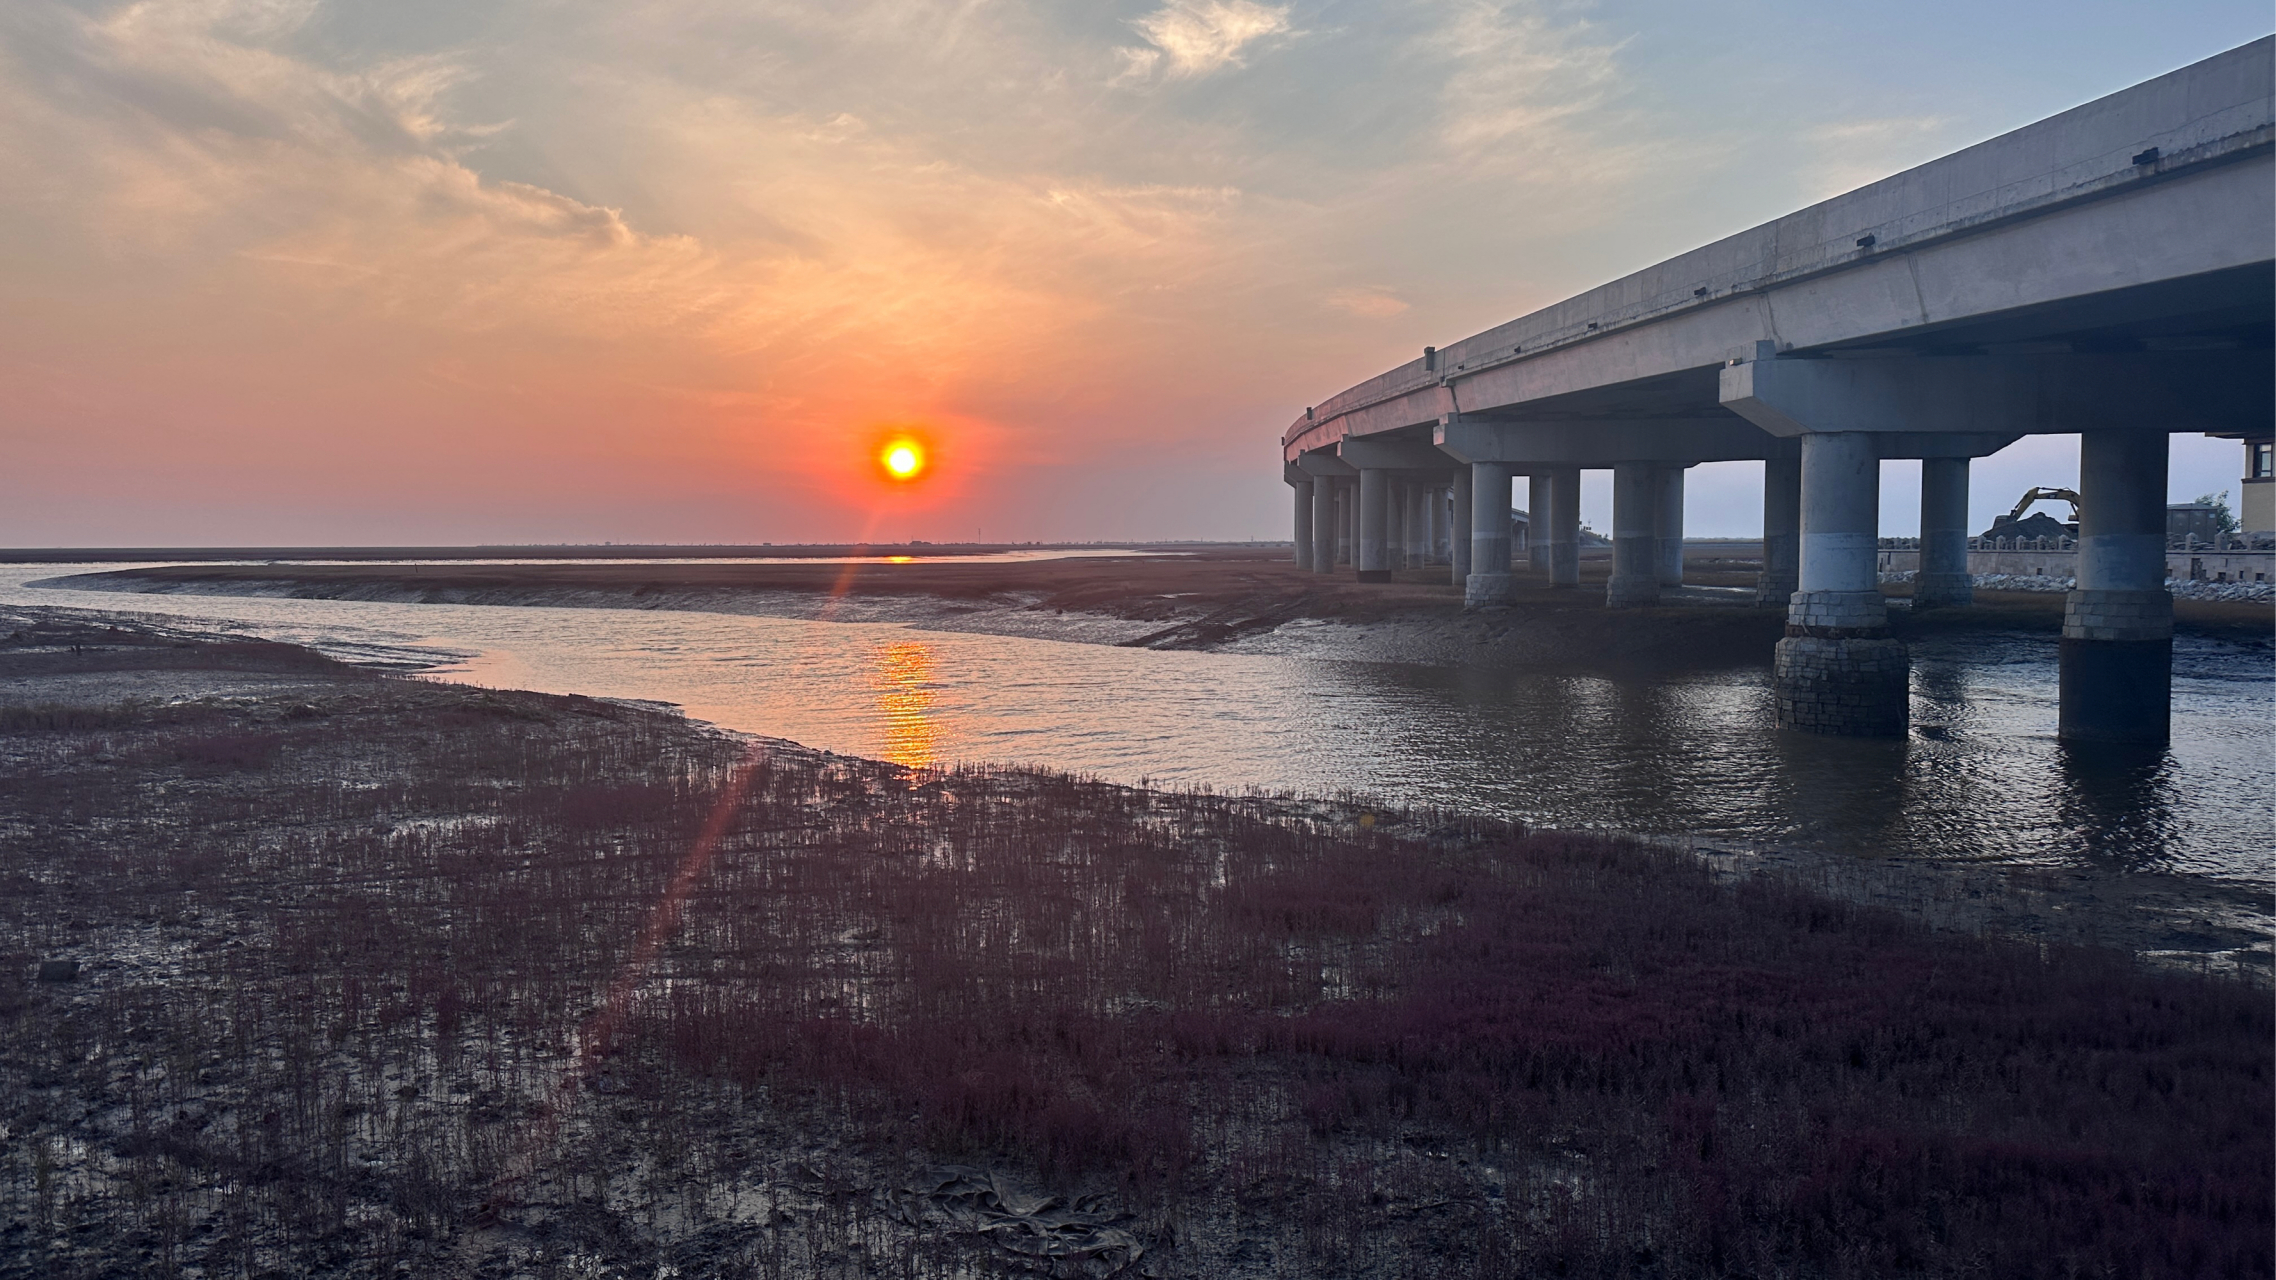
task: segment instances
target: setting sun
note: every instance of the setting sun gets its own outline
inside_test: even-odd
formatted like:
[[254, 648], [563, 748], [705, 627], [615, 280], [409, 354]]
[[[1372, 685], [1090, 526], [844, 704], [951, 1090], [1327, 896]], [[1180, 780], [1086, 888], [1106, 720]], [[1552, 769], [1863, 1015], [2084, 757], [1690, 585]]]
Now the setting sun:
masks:
[[923, 447], [914, 441], [896, 440], [886, 445], [879, 456], [880, 463], [888, 475], [899, 480], [915, 479], [926, 469], [926, 457]]

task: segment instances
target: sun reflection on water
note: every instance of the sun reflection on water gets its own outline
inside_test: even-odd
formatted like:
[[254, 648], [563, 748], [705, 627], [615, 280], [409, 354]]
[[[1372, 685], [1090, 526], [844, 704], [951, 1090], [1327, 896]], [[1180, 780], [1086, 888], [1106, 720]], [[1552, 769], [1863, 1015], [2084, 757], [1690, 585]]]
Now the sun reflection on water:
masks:
[[936, 655], [934, 646], [924, 641], [905, 641], [875, 646], [871, 649], [870, 685], [883, 719], [882, 759], [907, 767], [926, 768], [938, 764], [943, 735], [934, 713], [935, 687], [933, 676]]

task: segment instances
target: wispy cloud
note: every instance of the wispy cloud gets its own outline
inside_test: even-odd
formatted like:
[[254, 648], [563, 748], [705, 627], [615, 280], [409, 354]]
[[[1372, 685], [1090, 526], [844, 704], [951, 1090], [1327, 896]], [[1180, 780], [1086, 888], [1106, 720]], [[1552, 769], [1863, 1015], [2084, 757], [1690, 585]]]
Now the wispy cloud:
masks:
[[1617, 44], [1597, 38], [1582, 24], [1553, 22], [1537, 4], [1499, 0], [1449, 0], [1437, 6], [1439, 21], [1419, 43], [1423, 51], [1444, 62], [1440, 135], [1447, 147], [1467, 154], [1515, 147], [1535, 151], [1557, 140], [1550, 128], [1598, 108], [1615, 82]]
[[1289, 6], [1268, 6], [1248, 0], [1169, 0], [1161, 8], [1130, 23], [1149, 43], [1150, 47], [1121, 49], [1126, 78], [1144, 77], [1160, 71], [1172, 77], [1200, 76], [1231, 66], [1242, 66], [1244, 50], [1261, 40], [1290, 31]]
[[[92, 11], [67, 0], [0, 5], [0, 246], [12, 246], [0, 300], [0, 381], [41, 386], [0, 428], [42, 438], [0, 482], [0, 506], [77, 468], [68, 441], [109, 420], [113, 447], [183, 474], [232, 447], [250, 487], [350, 493], [395, 459], [447, 447], [465, 493], [525, 485], [533, 458], [589, 486], [638, 488], [651, 505], [683, 486], [745, 487], [758, 523], [718, 535], [781, 536], [851, 500], [831, 488], [839, 453], [877, 421], [953, 422], [967, 473], [1009, 488], [1021, 466], [1080, 467], [1143, 436], [1153, 447], [1229, 451], [1227, 427], [1329, 383], [1445, 292], [1420, 275], [1449, 253], [1399, 230], [1421, 191], [1521, 213], [1571, 191], [1569, 171], [1544, 180], [1539, 147], [1577, 137], [1610, 55], [1521, 7], [1420, 0], [1384, 29], [1324, 31], [1296, 45], [1291, 7], [1243, 0], [1168, 0], [1127, 27], [1068, 5], [879, 0], [839, 10], [798, 0], [669, 0], [632, 10], [605, 0], [500, 0], [504, 39], [419, 39], [391, 28], [366, 57], [325, 24], [332, 9], [292, 0], [150, 0]], [[1119, 30], [1144, 40], [1142, 71], [1158, 83], [1216, 76], [1207, 111], [1170, 96], [1100, 92]], [[1323, 60], [1301, 80], [1341, 117], [1289, 109], [1288, 50]], [[1352, 119], [1379, 130], [1367, 150], [1343, 145]], [[166, 378], [151, 374], [157, 348], [182, 353]], [[169, 435], [145, 424], [194, 419], [210, 425]], [[1523, 55], [1528, 75], [1502, 76], [1498, 62]]]

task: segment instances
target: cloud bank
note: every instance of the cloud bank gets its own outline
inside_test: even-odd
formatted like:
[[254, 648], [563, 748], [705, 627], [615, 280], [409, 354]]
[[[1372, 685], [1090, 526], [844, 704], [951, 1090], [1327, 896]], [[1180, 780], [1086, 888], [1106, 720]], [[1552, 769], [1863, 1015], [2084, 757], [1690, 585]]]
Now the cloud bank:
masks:
[[[504, 0], [484, 6], [383, 6], [297, 0], [19, 0], [0, 8], [0, 442], [0, 543], [931, 538], [985, 524], [1001, 537], [1240, 536], [1278, 531], [1272, 437], [1291, 412], [1385, 365], [1720, 233], [1691, 204], [1720, 144], [1641, 94], [1621, 36], [1548, 2], [1160, 0], [1110, 7], [1039, 0], [656, 0]], [[1941, 119], [1851, 114], [1794, 121], [1793, 182], [1755, 197], [1767, 217], [1866, 152], [1897, 157], [1938, 144]], [[911, 424], [940, 439], [938, 483], [888, 497], [863, 478], [877, 432]]]

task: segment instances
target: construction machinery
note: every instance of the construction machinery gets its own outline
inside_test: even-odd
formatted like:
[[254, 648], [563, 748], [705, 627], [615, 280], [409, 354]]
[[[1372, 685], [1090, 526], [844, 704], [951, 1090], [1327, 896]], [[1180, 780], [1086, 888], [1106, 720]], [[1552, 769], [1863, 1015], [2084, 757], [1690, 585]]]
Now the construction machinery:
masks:
[[[2081, 498], [2077, 492], [2066, 488], [2034, 487], [2027, 491], [2008, 514], [1996, 518], [1992, 526], [1983, 536], [1990, 537], [2037, 536], [2054, 536], [2043, 526], [2056, 523], [2050, 518], [2041, 516], [2025, 521], [2025, 514], [2032, 505], [2042, 500], [2067, 502], [2070, 506], [2070, 518], [2060, 528], [2064, 536], [2077, 537]], [[2039, 529], [2030, 529], [2029, 525], [2041, 525]]]

